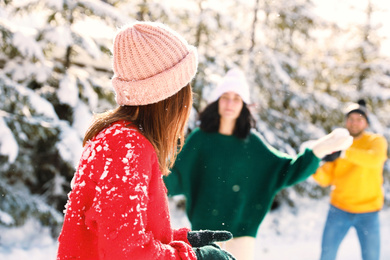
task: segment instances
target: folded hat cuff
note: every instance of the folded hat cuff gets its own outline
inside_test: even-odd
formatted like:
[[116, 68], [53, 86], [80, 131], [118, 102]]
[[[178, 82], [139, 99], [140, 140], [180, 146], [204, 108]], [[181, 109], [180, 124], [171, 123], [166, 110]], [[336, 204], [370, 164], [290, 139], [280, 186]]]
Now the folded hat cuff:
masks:
[[189, 52], [185, 57], [172, 67], [148, 78], [134, 81], [127, 81], [122, 79], [115, 75], [112, 79], [112, 84], [116, 94], [116, 102], [120, 105], [128, 105], [132, 106], [145, 105], [159, 102], [175, 94], [179, 91], [191, 81], [195, 75], [197, 70], [197, 60], [198, 60], [196, 48], [192, 46], [189, 46]]

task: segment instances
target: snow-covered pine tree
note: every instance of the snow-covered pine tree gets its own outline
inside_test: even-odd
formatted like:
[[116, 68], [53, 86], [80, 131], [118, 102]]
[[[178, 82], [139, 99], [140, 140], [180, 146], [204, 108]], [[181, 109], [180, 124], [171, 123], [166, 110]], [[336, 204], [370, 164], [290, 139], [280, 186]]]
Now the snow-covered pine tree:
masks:
[[[342, 105], [337, 113], [339, 115], [343, 115], [342, 110], [348, 102], [355, 102], [359, 99], [365, 99], [371, 112], [370, 117], [370, 131], [384, 135], [389, 142], [390, 140], [390, 132], [388, 127], [390, 124], [390, 106], [389, 102], [390, 94], [390, 64], [388, 55], [381, 51], [383, 37], [379, 34], [382, 24], [373, 18], [383, 11], [370, 0], [366, 0], [362, 5], [354, 5], [349, 7], [362, 19], [345, 25], [344, 26], [335, 24], [328, 28], [329, 36], [325, 42], [324, 50], [315, 52], [320, 54], [317, 64], [314, 64], [317, 80], [319, 87], [318, 91], [322, 90], [331, 96], [337, 98]], [[384, 181], [385, 195], [390, 193], [390, 167], [387, 161], [384, 168]], [[343, 117], [335, 117], [330, 114], [327, 124], [343, 126]], [[385, 203], [390, 206], [390, 197], [386, 195]]]
[[[249, 51], [249, 59], [247, 71], [255, 87], [258, 119], [258, 128], [268, 141], [277, 149], [293, 155], [299, 151], [300, 144], [304, 141], [317, 138], [325, 134], [324, 126], [315, 122], [312, 118], [315, 111], [328, 106], [324, 101], [316, 102], [319, 97], [312, 89], [311, 66], [314, 58], [308, 55], [308, 49], [317, 42], [312, 32], [320, 26], [327, 24], [314, 13], [314, 5], [312, 1], [301, 0], [303, 1], [256, 1], [257, 9], [256, 15], [253, 19], [252, 47]], [[293, 206], [293, 200], [290, 194], [297, 191], [302, 194], [313, 196], [320, 196], [324, 193], [315, 185], [302, 184], [282, 191], [276, 197], [277, 202], [286, 201]]]
[[[71, 0], [57, 1], [8, 1], [0, 3], [0, 30], [2, 34], [0, 41], [0, 93], [1, 131], [8, 134], [0, 136], [1, 161], [0, 186], [2, 196], [0, 210], [0, 224], [6, 225], [19, 225], [31, 217], [37, 218], [44, 224], [53, 226], [56, 233], [62, 221], [62, 213], [69, 189], [69, 184], [74, 172], [80, 154], [83, 135], [92, 117], [92, 112], [113, 107], [114, 101], [109, 82], [112, 73], [110, 69], [110, 53], [109, 48], [112, 41], [112, 33], [117, 25], [129, 20], [109, 4], [98, 1], [75, 1]], [[94, 23], [95, 27], [100, 25], [98, 34], [84, 30], [87, 23]]]
[[[370, 103], [376, 100], [374, 107], [383, 106], [381, 112], [388, 111], [382, 104], [386, 103], [388, 90], [388, 63], [386, 58], [371, 50], [380, 49], [372, 43], [367, 43], [368, 39], [374, 40], [374, 36], [378, 27], [365, 25], [360, 29], [364, 36], [359, 39], [367, 39], [361, 43], [359, 51], [361, 57], [376, 54], [372, 69], [362, 71], [362, 67], [367, 67], [367, 62], [363, 62], [355, 56], [349, 56], [354, 63], [359, 65], [352, 68], [344, 64], [340, 56], [346, 56], [351, 53], [342, 45], [335, 46], [331, 44], [317, 47], [319, 31], [332, 30], [338, 27], [316, 15], [312, 1], [302, 1], [289, 2], [257, 1], [258, 7], [255, 36], [249, 59], [249, 65], [246, 70], [259, 88], [258, 105], [260, 130], [273, 146], [288, 153], [293, 154], [299, 150], [300, 144], [304, 141], [317, 138], [329, 132], [334, 128], [343, 125], [344, 119], [343, 109], [348, 102], [356, 102], [359, 97], [367, 97]], [[372, 88], [350, 90], [351, 84], [344, 80], [345, 76], [340, 75], [340, 67], [344, 74], [346, 66], [350, 69], [348, 76], [355, 79], [360, 79], [360, 72], [371, 72], [370, 79], [375, 79], [381, 83], [370, 84]], [[289, 189], [279, 196], [291, 202], [288, 194], [291, 190], [314, 197], [322, 196], [327, 191], [308, 181]], [[372, 126], [375, 131], [383, 134], [389, 139], [386, 128], [382, 125], [388, 125], [388, 118], [379, 118], [373, 115]], [[369, 4], [366, 14], [369, 24], [372, 8]], [[357, 35], [352, 26], [348, 30], [353, 38]], [[345, 32], [336, 36], [345, 39]], [[329, 77], [325, 76], [320, 79], [317, 75], [323, 75], [324, 71]], [[371, 90], [374, 86], [377, 91], [374, 95]], [[334, 91], [328, 91], [330, 85]], [[372, 95], [382, 96], [373, 98]], [[376, 39], [377, 45], [381, 41]], [[366, 83], [369, 78], [364, 78]], [[369, 35], [366, 29], [370, 29]]]
[[[0, 224], [5, 225], [19, 225], [28, 217], [36, 217], [49, 224], [59, 223], [69, 184], [81, 151], [81, 140], [94, 112], [99, 112], [114, 106], [113, 94], [109, 81], [112, 74], [110, 70], [110, 50], [114, 29], [129, 21], [144, 20], [164, 22], [182, 34], [190, 43], [198, 47], [200, 65], [194, 84], [196, 109], [200, 110], [207, 101], [211, 91], [227, 70], [237, 64], [244, 69], [252, 86], [252, 97], [257, 106], [259, 122], [258, 128], [270, 143], [278, 149], [293, 154], [297, 152], [301, 142], [319, 137], [343, 122], [342, 108], [347, 101], [356, 101], [356, 95], [345, 95], [343, 90], [349, 90], [353, 83], [344, 81], [346, 73], [342, 69], [346, 60], [353, 60], [358, 65], [356, 58], [348, 58], [344, 46], [331, 44], [319, 45], [317, 31], [324, 28], [332, 31], [332, 25], [325, 22], [314, 13], [312, 1], [302, 0], [297, 1], [193, 0], [184, 1], [130, 0], [126, 1], [108, 0], [103, 1], [93, 0], [39, 0], [16, 1], [8, 0], [0, 2], [0, 106], [0, 161], [0, 191], [4, 199], [0, 200]], [[363, 82], [374, 79], [383, 90], [388, 87], [389, 67], [381, 55], [374, 62], [369, 63], [375, 76], [366, 77]], [[377, 125], [386, 130], [389, 123], [390, 108], [386, 99], [378, 96], [368, 100], [377, 116]], [[297, 186], [281, 195], [288, 200], [292, 191], [319, 197], [320, 193], [308, 183]], [[351, 72], [361, 73], [355, 65]], [[337, 32], [331, 32], [336, 37], [342, 38]], [[361, 93], [355, 90], [348, 93]], [[370, 33], [376, 32], [374, 26]]]

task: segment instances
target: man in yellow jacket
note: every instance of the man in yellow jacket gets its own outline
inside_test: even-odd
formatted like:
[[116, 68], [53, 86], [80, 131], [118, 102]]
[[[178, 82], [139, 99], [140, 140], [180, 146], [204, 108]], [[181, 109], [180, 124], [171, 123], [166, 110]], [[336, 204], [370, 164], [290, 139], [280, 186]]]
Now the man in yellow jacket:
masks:
[[322, 186], [332, 186], [332, 190], [330, 196], [330, 206], [323, 234], [322, 241], [321, 260], [335, 260], [339, 246], [350, 228], [355, 227], [360, 243], [362, 256], [363, 260], [379, 260], [380, 250], [380, 239], [379, 214], [384, 202], [384, 192], [382, 187], [383, 181], [383, 168], [384, 164], [387, 159], [387, 149], [388, 145], [386, 140], [383, 136], [365, 131], [369, 125], [368, 112], [364, 100], [359, 100], [358, 104], [353, 104], [346, 109], [346, 116], [345, 125], [350, 134], [354, 139], [352, 146], [346, 150], [339, 152], [340, 156], [333, 161], [325, 162], [316, 172], [313, 176], [316, 181]]

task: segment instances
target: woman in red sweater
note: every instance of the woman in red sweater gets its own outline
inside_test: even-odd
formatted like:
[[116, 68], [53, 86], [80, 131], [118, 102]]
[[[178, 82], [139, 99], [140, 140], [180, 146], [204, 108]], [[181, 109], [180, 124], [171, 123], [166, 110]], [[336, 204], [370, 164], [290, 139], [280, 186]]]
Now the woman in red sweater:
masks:
[[111, 111], [98, 115], [88, 130], [84, 139], [84, 149], [76, 172], [72, 182], [72, 190], [69, 195], [63, 227], [59, 239], [58, 259], [144, 259], [235, 259], [226, 252], [215, 246], [214, 241], [230, 239], [229, 233], [205, 231], [201, 232], [191, 232], [187, 229], [172, 230], [170, 220], [165, 187], [161, 176], [169, 174], [168, 167], [174, 163], [179, 138], [183, 140], [185, 127], [192, 104], [192, 91], [189, 83], [196, 73], [197, 65], [197, 55], [196, 48], [189, 45], [180, 35], [160, 23], [138, 22], [120, 29], [115, 38], [113, 52], [113, 65], [114, 75], [112, 82], [119, 107]]

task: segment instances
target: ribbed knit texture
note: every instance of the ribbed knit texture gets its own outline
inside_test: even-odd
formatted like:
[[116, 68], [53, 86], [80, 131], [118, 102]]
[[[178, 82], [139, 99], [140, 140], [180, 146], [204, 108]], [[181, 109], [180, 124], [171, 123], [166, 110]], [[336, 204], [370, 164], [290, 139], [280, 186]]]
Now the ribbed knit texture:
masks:
[[197, 68], [197, 52], [195, 47], [190, 45], [181, 36], [171, 29], [161, 23], [143, 22], [138, 22], [121, 29], [117, 34], [114, 40], [113, 55], [113, 65], [114, 75], [112, 82], [116, 95], [116, 100], [119, 105], [145, 105], [155, 103], [165, 99], [173, 95], [190, 82], [195, 75]]

